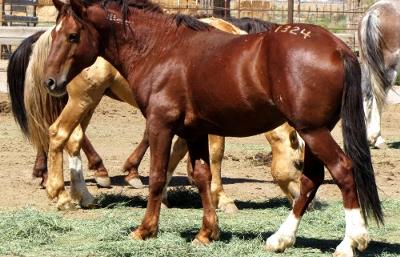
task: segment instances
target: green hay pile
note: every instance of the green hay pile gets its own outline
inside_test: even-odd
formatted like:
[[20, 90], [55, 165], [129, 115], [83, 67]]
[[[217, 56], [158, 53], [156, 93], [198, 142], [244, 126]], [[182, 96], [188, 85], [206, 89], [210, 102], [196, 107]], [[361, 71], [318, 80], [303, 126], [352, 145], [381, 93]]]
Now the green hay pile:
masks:
[[[142, 242], [129, 239], [130, 231], [140, 224], [145, 211], [142, 207], [146, 202], [144, 198], [103, 195], [98, 198], [100, 209], [50, 213], [32, 209], [0, 212], [0, 255], [35, 256], [172, 256], [176, 257], [197, 256], [216, 256], [220, 257], [241, 256], [330, 256], [344, 235], [344, 216], [341, 203], [335, 203], [324, 206], [320, 209], [307, 213], [301, 223], [295, 247], [288, 249], [282, 254], [270, 253], [264, 250], [265, 239], [273, 233], [287, 216], [289, 209], [285, 200], [275, 199], [259, 203], [239, 203], [243, 209], [236, 215], [227, 215], [219, 213], [221, 232], [221, 239], [207, 247], [196, 247], [190, 243], [201, 226], [202, 209], [193, 209], [189, 203], [183, 207], [162, 210], [160, 220], [160, 229], [158, 238]], [[387, 216], [387, 225], [381, 229], [373, 225], [369, 230], [373, 241], [365, 254], [358, 256], [400, 256], [400, 200], [391, 200], [384, 203], [385, 212]], [[173, 201], [180, 196], [197, 205], [198, 198], [194, 192], [182, 190], [173, 193]]]

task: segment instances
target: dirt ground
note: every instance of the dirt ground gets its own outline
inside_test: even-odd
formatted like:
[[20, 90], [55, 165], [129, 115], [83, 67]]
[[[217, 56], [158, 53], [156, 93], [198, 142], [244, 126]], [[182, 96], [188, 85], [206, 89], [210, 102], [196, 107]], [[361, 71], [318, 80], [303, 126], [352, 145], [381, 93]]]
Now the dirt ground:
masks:
[[[147, 195], [147, 188], [137, 190], [125, 185], [121, 168], [126, 158], [140, 141], [143, 132], [145, 120], [138, 111], [123, 103], [120, 103], [105, 97], [97, 109], [87, 132], [95, 147], [102, 157], [107, 168], [112, 178], [113, 187], [109, 189], [100, 189], [95, 186], [92, 172], [86, 170], [86, 178], [89, 189], [95, 196], [104, 193], [135, 195]], [[35, 153], [31, 145], [23, 137], [7, 108], [2, 108], [0, 115], [0, 209], [8, 208], [35, 207], [41, 209], [56, 209], [48, 199], [44, 190], [39, 188], [39, 181], [32, 178], [32, 168], [35, 157]], [[257, 164], [254, 160], [257, 154], [266, 154], [271, 150], [262, 134], [254, 137], [242, 138], [228, 138], [223, 166], [224, 187], [227, 193], [235, 199], [243, 201], [254, 200], [260, 201], [274, 197], [282, 197], [283, 195], [279, 188], [275, 185], [269, 172], [269, 167]], [[400, 105], [391, 105], [386, 107], [383, 118], [383, 135], [387, 141], [390, 148], [383, 150], [372, 150], [373, 160], [380, 192], [381, 198], [400, 198]], [[317, 198], [324, 200], [340, 200], [340, 193], [337, 187], [333, 185], [329, 175], [326, 171], [326, 183], [318, 190]], [[172, 183], [174, 187], [188, 184], [186, 177], [186, 163], [182, 161], [176, 172]], [[148, 183], [149, 157], [147, 153], [140, 167], [140, 173], [145, 184]], [[341, 132], [337, 127], [334, 131], [335, 138], [341, 143]], [[0, 102], [8, 101], [7, 94], [0, 94]], [[65, 171], [67, 184], [69, 177]]]

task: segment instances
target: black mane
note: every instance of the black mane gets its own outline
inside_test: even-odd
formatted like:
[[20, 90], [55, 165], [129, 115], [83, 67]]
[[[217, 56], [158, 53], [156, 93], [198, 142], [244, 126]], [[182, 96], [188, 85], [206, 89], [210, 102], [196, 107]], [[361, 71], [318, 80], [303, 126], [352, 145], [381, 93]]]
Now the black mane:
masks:
[[[129, 14], [129, 7], [135, 8], [151, 12], [158, 13], [164, 13], [163, 9], [159, 5], [148, 0], [103, 0], [102, 3], [103, 7], [106, 8], [108, 4], [113, 3], [117, 4], [121, 9], [123, 16], [123, 22], [126, 22], [127, 18]], [[171, 16], [174, 21], [178, 27], [182, 25], [186, 26], [191, 29], [196, 31], [209, 30], [212, 26], [202, 22], [191, 16], [182, 14], [178, 14]], [[89, 0], [84, 0], [87, 2]]]
[[244, 17], [239, 19], [231, 17], [229, 18], [224, 19], [250, 34], [253, 33], [268, 31], [275, 27], [276, 27], [277, 24], [255, 18]]

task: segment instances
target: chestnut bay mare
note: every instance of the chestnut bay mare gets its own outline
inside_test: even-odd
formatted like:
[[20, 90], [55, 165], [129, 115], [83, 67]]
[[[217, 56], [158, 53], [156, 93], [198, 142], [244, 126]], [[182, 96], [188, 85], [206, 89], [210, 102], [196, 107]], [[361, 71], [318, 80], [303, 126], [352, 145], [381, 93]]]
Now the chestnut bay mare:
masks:
[[[42, 176], [47, 175], [46, 159], [49, 146], [48, 128], [60, 116], [55, 126], [59, 130], [64, 130], [65, 138], [72, 133], [73, 128], [66, 124], [67, 129], [62, 125], [64, 120], [70, 121], [80, 120], [84, 129], [88, 124], [92, 114], [100, 99], [99, 97], [87, 99], [89, 89], [94, 96], [105, 94], [117, 98], [124, 91], [129, 90], [127, 82], [117, 73], [113, 67], [101, 58], [96, 62], [95, 66], [102, 67], [101, 71], [94, 72], [95, 68], [87, 69], [70, 82], [69, 89], [73, 94], [68, 101], [67, 97], [59, 98], [50, 96], [42, 85], [44, 65], [49, 52], [51, 41], [50, 30], [37, 33], [24, 40], [16, 50], [10, 59], [8, 69], [9, 89], [14, 116], [25, 136], [33, 143], [38, 153], [34, 170]], [[299, 194], [299, 181], [302, 167], [303, 147], [294, 129], [286, 124], [265, 134], [272, 148], [272, 155], [271, 174], [291, 203]], [[238, 211], [233, 201], [224, 191], [221, 179], [221, 165], [224, 149], [224, 138], [215, 135], [209, 137], [210, 142], [212, 181], [212, 195], [215, 206], [224, 211], [230, 213]], [[95, 178], [98, 184], [105, 187], [110, 185], [108, 174], [100, 157], [91, 145], [88, 139], [84, 136], [82, 146], [88, 158], [90, 168], [95, 169]], [[138, 187], [142, 185], [138, 177], [137, 169], [146, 148], [139, 147], [143, 153], [131, 155], [124, 168], [131, 173], [126, 177], [132, 186]], [[174, 170], [187, 151], [186, 143], [180, 137], [176, 142], [171, 155], [168, 175], [170, 179]], [[251, 31], [265, 30], [274, 25], [268, 22], [243, 19], [235, 19], [234, 22]], [[201, 20], [222, 30], [236, 34], [247, 34], [231, 24], [220, 19], [212, 18], [206, 18]], [[81, 189], [83, 195], [78, 200], [86, 207], [92, 203], [93, 199], [87, 190]], [[72, 192], [77, 191], [73, 188], [81, 176], [71, 169], [71, 176], [75, 177]], [[134, 99], [121, 99], [123, 100], [137, 108]], [[166, 189], [164, 190], [163, 199], [164, 204], [168, 205]], [[61, 112], [66, 105], [66, 110]]]
[[370, 145], [379, 148], [385, 147], [385, 141], [381, 135], [381, 115], [382, 111], [388, 91], [392, 88], [397, 76], [400, 63], [400, 2], [393, 0], [387, 0], [383, 1], [378, 1], [370, 7], [364, 15], [359, 25], [359, 36], [361, 63], [363, 78], [362, 82], [364, 94], [364, 107], [367, 119], [367, 134]]
[[[357, 59], [345, 44], [327, 31], [317, 26], [304, 24], [280, 25], [268, 32], [240, 36], [224, 33], [185, 15], [172, 16], [163, 14], [160, 7], [145, 0], [91, 2], [76, 0], [71, 0], [71, 6], [53, 0], [60, 13], [53, 33], [53, 42], [46, 68], [46, 78], [45, 83], [52, 94], [59, 95], [65, 92], [65, 85], [84, 68], [94, 63], [98, 54], [109, 61], [128, 81], [140, 109], [146, 119], [151, 154], [149, 196], [146, 212], [142, 224], [131, 234], [134, 239], [144, 239], [156, 236], [158, 227], [162, 191], [166, 181], [166, 174], [172, 137], [178, 135], [187, 141], [195, 183], [199, 189], [204, 211], [203, 224], [195, 239], [197, 243], [206, 244], [220, 236], [217, 218], [211, 198], [208, 141], [208, 133], [224, 136], [248, 136], [272, 129], [288, 121], [299, 132], [306, 145], [300, 195], [295, 201], [293, 209], [278, 231], [267, 239], [267, 248], [274, 251], [281, 251], [294, 244], [296, 232], [301, 218], [323, 180], [325, 164], [342, 192], [346, 219], [345, 237], [334, 253], [339, 256], [353, 256], [353, 249], [365, 250], [369, 241], [365, 218], [372, 215], [378, 223], [384, 221], [376, 186], [366, 135], [361, 90], [361, 73]], [[346, 155], [331, 136], [330, 131], [341, 117]], [[50, 197], [55, 197], [61, 188], [59, 177], [50, 173], [47, 188]]]

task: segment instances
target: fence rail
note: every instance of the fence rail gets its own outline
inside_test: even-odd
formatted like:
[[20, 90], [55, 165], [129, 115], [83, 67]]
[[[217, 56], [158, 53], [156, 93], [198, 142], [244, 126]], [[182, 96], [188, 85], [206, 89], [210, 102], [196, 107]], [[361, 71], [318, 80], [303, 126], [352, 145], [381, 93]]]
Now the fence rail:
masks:
[[[288, 18], [288, 2], [277, 0], [152, 0], [162, 6], [167, 13], [174, 13], [178, 12], [193, 15], [211, 15], [219, 17], [230, 16], [239, 18], [244, 17], [251, 17], [278, 23], [286, 23]], [[293, 13], [293, 21], [296, 22], [317, 24], [326, 28], [333, 32], [346, 36], [342, 37], [353, 49], [357, 49], [357, 40], [356, 35], [359, 19], [367, 8], [375, 0], [361, 0], [359, 4], [357, 0], [322, 1], [320, 0], [294, 0]], [[47, 26], [54, 23], [56, 13], [53, 7], [49, 4], [52, 0], [30, 0], [33, 1], [38, 1], [36, 8], [38, 19], [38, 26]], [[5, 42], [6, 38], [0, 37], [1, 43]], [[9, 39], [16, 43], [19, 39]], [[6, 0], [10, 2], [15, 0]]]

